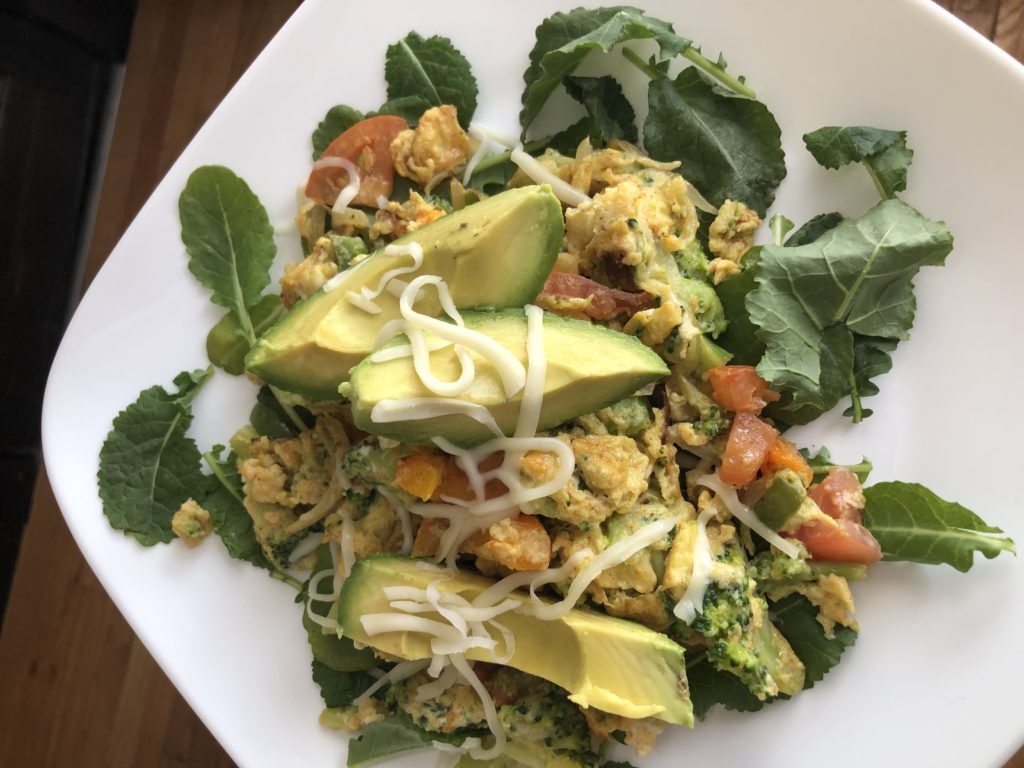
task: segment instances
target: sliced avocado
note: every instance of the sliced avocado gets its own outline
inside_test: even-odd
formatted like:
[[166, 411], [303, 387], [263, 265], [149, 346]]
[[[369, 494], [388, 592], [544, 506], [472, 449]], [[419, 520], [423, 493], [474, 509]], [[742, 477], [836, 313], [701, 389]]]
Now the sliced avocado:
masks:
[[802, 482], [796, 472], [790, 469], [783, 469], [775, 474], [766, 489], [764, 494], [754, 507], [754, 511], [762, 522], [773, 530], [780, 530], [786, 523], [792, 515], [796, 514], [807, 497], [807, 493]]
[[[457, 307], [520, 307], [537, 297], [561, 247], [564, 228], [561, 205], [547, 186], [533, 186], [507, 191], [437, 220], [394, 241], [398, 246], [417, 242], [423, 249], [423, 266], [416, 272], [401, 276], [407, 281], [420, 274], [438, 275], [446, 281]], [[337, 386], [348, 377], [350, 369], [372, 350], [380, 328], [399, 316], [398, 299], [386, 291], [374, 301], [383, 311], [373, 315], [347, 301], [346, 295], [363, 287], [375, 288], [386, 271], [411, 263], [408, 255], [388, 255], [381, 249], [330, 281], [330, 290], [322, 289], [300, 302], [261, 337], [246, 358], [246, 369], [272, 385], [317, 400], [338, 399]], [[417, 305], [417, 311], [432, 315], [440, 314], [441, 306], [432, 290]]]
[[[643, 386], [667, 375], [669, 370], [658, 355], [635, 338], [598, 325], [544, 313], [544, 344], [547, 368], [538, 429], [548, 429], [583, 414], [611, 405]], [[439, 435], [461, 446], [474, 446], [494, 436], [483, 424], [462, 414], [388, 423], [373, 422], [370, 414], [379, 401], [434, 397], [417, 376], [410, 357], [375, 362], [371, 355], [353, 369], [346, 391], [351, 400], [354, 424], [364, 431], [406, 442], [429, 444]], [[485, 359], [471, 352], [476, 372], [475, 380], [458, 399], [486, 407], [506, 436], [513, 434], [523, 392], [506, 399], [497, 370]], [[465, 328], [481, 332], [502, 345], [526, 364], [527, 321], [523, 310], [508, 309], [497, 312], [462, 312]], [[430, 353], [432, 373], [446, 382], [458, 379], [461, 369], [452, 345]], [[407, 344], [405, 337], [398, 337], [392, 344]]]
[[[653, 717], [672, 723], [693, 726], [693, 716], [685, 670], [684, 649], [667, 636], [632, 622], [575, 608], [558, 620], [545, 621], [515, 610], [502, 614], [499, 620], [515, 637], [515, 649], [508, 666], [547, 680], [568, 691], [574, 703], [631, 718]], [[384, 594], [385, 587], [404, 586], [425, 589], [432, 580], [442, 592], [454, 592], [471, 601], [494, 583], [484, 577], [461, 573], [452, 576], [422, 569], [420, 561], [400, 556], [383, 555], [357, 561], [339, 596], [338, 620], [346, 636], [386, 654], [408, 660], [431, 658], [428, 635], [415, 632], [393, 632], [367, 636], [360, 619], [365, 614], [394, 612]], [[494, 661], [488, 650], [476, 648], [466, 651], [467, 658], [480, 661]], [[502, 636], [495, 631], [499, 655], [506, 651]], [[529, 596], [512, 593], [510, 597], [528, 606]], [[421, 614], [425, 618], [445, 621], [435, 614]]]

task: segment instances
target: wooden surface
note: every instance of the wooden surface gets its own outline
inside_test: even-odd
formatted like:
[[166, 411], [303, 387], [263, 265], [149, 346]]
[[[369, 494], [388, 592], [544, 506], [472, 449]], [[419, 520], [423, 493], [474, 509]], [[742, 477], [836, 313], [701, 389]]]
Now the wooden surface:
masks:
[[[21, 550], [0, 643], [0, 766], [48, 767], [73, 765], [79, 768], [138, 766], [232, 766], [231, 762], [163, 675], [104, 593], [69, 535], [45, 477], [41, 475]], [[298, 0], [176, 0], [142, 0], [137, 14], [112, 144], [86, 269], [86, 285], [163, 174], [242, 72], [298, 5]], [[1024, 60], [1024, 0], [942, 0], [942, 4], [1019, 59]], [[1007, 766], [1024, 768], [1024, 749]]]

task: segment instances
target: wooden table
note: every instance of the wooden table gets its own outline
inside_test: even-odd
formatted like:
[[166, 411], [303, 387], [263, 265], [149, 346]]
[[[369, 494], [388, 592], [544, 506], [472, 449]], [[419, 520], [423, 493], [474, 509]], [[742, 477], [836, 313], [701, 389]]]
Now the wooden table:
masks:
[[[232, 766], [232, 762], [188, 707], [128, 627], [89, 569], [65, 526], [45, 476], [40, 477], [23, 541], [0, 643], [0, 765], [33, 768], [74, 765], [79, 768], [147, 766]], [[299, 0], [178, 0], [174, 3], [141, 0], [128, 56], [125, 79], [86, 269], [86, 286], [167, 169], [244, 70], [294, 10]], [[1024, 0], [939, 0], [941, 4], [1022, 61], [1024, 57]], [[1024, 749], [1008, 763], [1008, 768], [1024, 768]]]

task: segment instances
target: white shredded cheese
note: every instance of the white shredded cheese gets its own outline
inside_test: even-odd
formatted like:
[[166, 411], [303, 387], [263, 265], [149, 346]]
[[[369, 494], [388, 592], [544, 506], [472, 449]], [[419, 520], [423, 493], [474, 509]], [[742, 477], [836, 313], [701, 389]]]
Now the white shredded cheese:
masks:
[[800, 554], [799, 548], [764, 524], [752, 509], [739, 501], [735, 487], [721, 480], [717, 471], [711, 474], [705, 475], [695, 480], [695, 484], [709, 488], [722, 500], [731, 514], [749, 528], [757, 533], [769, 543], [791, 558], [798, 558]]
[[411, 519], [408, 511], [390, 491], [382, 487], [378, 487], [378, 491], [392, 508], [399, 520], [403, 537], [402, 554], [409, 554], [412, 548], [413, 538]]
[[701, 512], [697, 520], [697, 535], [692, 556], [693, 567], [688, 584], [683, 596], [673, 609], [673, 614], [688, 625], [695, 619], [697, 614], [702, 612], [704, 596], [708, 585], [710, 572], [712, 564], [712, 555], [706, 531], [706, 524], [714, 516], [715, 510], [712, 506]]
[[557, 198], [564, 204], [575, 207], [589, 200], [589, 196], [567, 183], [543, 166], [539, 161], [520, 149], [513, 149], [511, 155], [511, 160], [535, 182], [549, 185]]
[[313, 165], [314, 171], [327, 167], [339, 167], [346, 171], [348, 178], [347, 185], [339, 191], [338, 196], [332, 207], [332, 213], [340, 213], [346, 209], [359, 192], [361, 182], [359, 173], [354, 164], [346, 158], [331, 156], [321, 156]]

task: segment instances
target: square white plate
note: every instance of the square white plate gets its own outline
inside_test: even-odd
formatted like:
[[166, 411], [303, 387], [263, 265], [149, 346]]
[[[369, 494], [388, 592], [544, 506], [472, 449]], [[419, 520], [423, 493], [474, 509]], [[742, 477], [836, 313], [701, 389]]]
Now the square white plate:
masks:
[[[293, 217], [296, 185], [309, 173], [310, 133], [331, 105], [344, 102], [368, 111], [383, 101], [384, 48], [410, 31], [449, 35], [472, 63], [481, 88], [477, 120], [515, 134], [522, 81], [535, 26], [550, 12], [576, 5], [525, 0], [510, 4], [394, 0], [386, 5], [308, 0], [258, 58], [168, 173], [110, 257], [75, 314], [52, 368], [45, 399], [43, 433], [48, 476], [73, 534], [102, 583], [161, 666], [234, 759], [243, 766], [336, 766], [344, 763], [345, 738], [317, 726], [321, 701], [309, 674], [309, 654], [291, 589], [230, 558], [214, 540], [191, 553], [179, 544], [146, 549], [108, 527], [96, 493], [97, 455], [114, 415], [150, 384], [168, 384], [176, 372], [206, 366], [203, 340], [220, 313], [187, 271], [177, 217], [177, 198], [191, 169], [206, 163], [226, 164], [246, 179], [278, 223]], [[798, 222], [833, 208], [856, 216], [871, 206], [874, 193], [859, 168], [827, 173], [803, 149], [801, 134], [827, 124], [863, 124], [908, 130], [915, 156], [906, 199], [932, 218], [945, 218], [957, 239], [946, 269], [925, 269], [917, 280], [919, 309], [911, 341], [901, 345], [865, 424], [829, 417], [800, 436], [803, 443], [827, 443], [841, 460], [870, 456], [877, 468], [873, 478], [921, 481], [946, 498], [959, 500], [1024, 543], [1019, 486], [1024, 425], [1016, 389], [1024, 378], [1019, 323], [1024, 266], [1018, 220], [1024, 165], [1024, 68], [926, 0], [790, 0], [774, 3], [650, 1], [645, 7], [700, 43], [711, 59], [724, 50], [733, 72], [744, 73], [781, 124], [789, 172], [773, 208]], [[642, 765], [719, 764], [807, 767], [864, 765], [995, 766], [1024, 741], [1024, 666], [1017, 657], [1024, 630], [1024, 559], [1004, 556], [962, 575], [945, 568], [881, 563], [856, 590], [862, 634], [838, 668], [812, 690], [753, 715], [716, 711], [692, 731], [673, 730]], [[198, 398], [193, 433], [202, 449], [225, 439], [247, 419], [253, 388], [219, 372]], [[282, 261], [300, 257], [295, 235], [277, 238]], [[434, 755], [421, 752], [395, 764], [433, 765]]]

